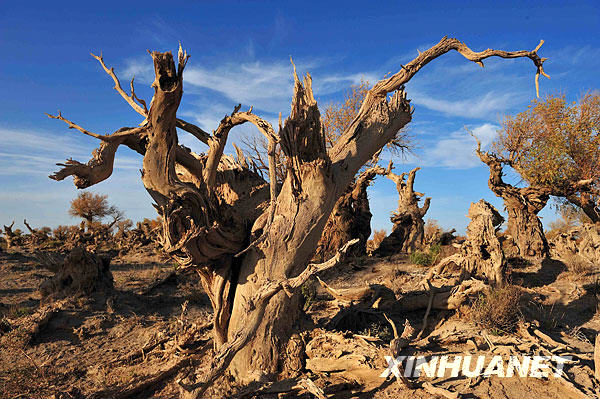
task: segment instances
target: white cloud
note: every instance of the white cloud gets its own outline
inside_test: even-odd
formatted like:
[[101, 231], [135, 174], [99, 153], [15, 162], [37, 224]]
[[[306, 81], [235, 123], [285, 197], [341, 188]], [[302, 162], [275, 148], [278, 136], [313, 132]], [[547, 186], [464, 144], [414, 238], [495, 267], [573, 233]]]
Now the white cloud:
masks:
[[[442, 138], [430, 147], [426, 147], [419, 155], [417, 159], [412, 159], [410, 163], [419, 164], [423, 166], [444, 167], [456, 169], [466, 169], [478, 166], [482, 163], [475, 154], [476, 142], [465, 129], [449, 133], [448, 137]], [[470, 129], [473, 133], [481, 142], [483, 148], [488, 147], [494, 140], [497, 136], [497, 131], [501, 126], [488, 123]]]
[[54, 152], [64, 152], [68, 150], [70, 154], [79, 153], [86, 151], [85, 147], [77, 143], [68, 133], [62, 136], [45, 132], [40, 132], [9, 129], [0, 129], [0, 140], [3, 150], [17, 153], [21, 153], [25, 150], [39, 150], [45, 153]]
[[515, 93], [507, 93], [489, 92], [480, 97], [452, 101], [443, 99], [434, 98], [417, 91], [412, 91], [410, 94], [414, 103], [435, 111], [441, 112], [447, 115], [469, 118], [497, 118], [498, 115], [504, 112], [514, 104], [516, 95]]

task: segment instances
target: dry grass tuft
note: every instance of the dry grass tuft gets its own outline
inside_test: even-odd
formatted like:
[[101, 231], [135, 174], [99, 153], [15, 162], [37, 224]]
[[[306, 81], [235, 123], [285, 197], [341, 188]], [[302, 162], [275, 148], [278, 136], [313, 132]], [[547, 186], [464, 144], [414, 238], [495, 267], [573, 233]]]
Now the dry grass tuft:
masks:
[[583, 257], [579, 255], [573, 255], [566, 258], [562, 259], [563, 262], [567, 267], [570, 273], [576, 276], [584, 276], [594, 271], [594, 265]]
[[519, 304], [522, 294], [520, 288], [514, 285], [508, 285], [504, 287], [493, 289], [489, 294], [480, 296], [473, 305], [471, 315], [471, 320], [479, 326], [487, 329], [493, 334], [501, 335], [503, 333], [509, 333], [514, 332], [521, 316]]

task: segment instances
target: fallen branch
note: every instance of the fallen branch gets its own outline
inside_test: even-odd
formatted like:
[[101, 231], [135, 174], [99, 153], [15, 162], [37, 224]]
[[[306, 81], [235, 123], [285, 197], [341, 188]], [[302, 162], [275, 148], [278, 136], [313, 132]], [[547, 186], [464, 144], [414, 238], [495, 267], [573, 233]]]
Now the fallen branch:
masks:
[[316, 385], [313, 381], [308, 378], [307, 378], [300, 380], [300, 381], [299, 385], [303, 387], [307, 391], [313, 395], [318, 399], [327, 399], [327, 398], [322, 389], [317, 386]]
[[434, 386], [434, 385], [428, 382], [424, 382], [422, 385], [425, 390], [429, 393], [433, 395], [437, 395], [442, 396], [449, 399], [455, 399], [459, 398], [459, 394], [457, 392], [453, 392], [443, 388]]

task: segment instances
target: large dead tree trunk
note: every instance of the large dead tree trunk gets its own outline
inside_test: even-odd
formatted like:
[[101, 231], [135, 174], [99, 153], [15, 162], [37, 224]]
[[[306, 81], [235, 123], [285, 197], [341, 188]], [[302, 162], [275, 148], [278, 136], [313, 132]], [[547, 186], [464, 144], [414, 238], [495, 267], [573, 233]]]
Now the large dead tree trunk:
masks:
[[[374, 253], [377, 255], [385, 256], [400, 252], [413, 252], [423, 246], [424, 240], [424, 222], [423, 218], [429, 208], [431, 198], [427, 197], [424, 202], [423, 206], [419, 208], [419, 203], [420, 199], [424, 194], [414, 191], [414, 183], [416, 172], [421, 168], [415, 168], [409, 172], [408, 177], [405, 182], [406, 174], [397, 175], [389, 171], [385, 174], [389, 179], [395, 182], [399, 197], [397, 210], [393, 213], [390, 219], [393, 224], [392, 232], [380, 244]], [[391, 170], [391, 166], [387, 169]]]
[[[120, 129], [108, 136], [90, 132], [59, 115], [51, 117], [64, 121], [71, 127], [103, 142], [86, 165], [70, 159], [51, 178], [60, 180], [73, 175], [76, 187], [85, 188], [107, 179], [112, 172], [115, 151], [122, 144], [143, 155], [142, 181], [162, 218], [162, 248], [183, 267], [196, 267], [214, 308], [214, 334], [218, 352], [215, 357], [213, 373], [204, 377], [207, 385], [233, 360], [231, 371], [241, 380], [268, 378], [278, 372], [280, 356], [298, 314], [297, 298], [292, 291], [308, 278], [306, 265], [313, 256], [326, 222], [335, 205], [362, 166], [411, 120], [412, 111], [403, 87], [423, 66], [448, 51], [455, 50], [471, 61], [478, 62], [492, 56], [507, 58], [528, 57], [536, 64], [538, 76], [542, 71], [543, 60], [537, 55], [537, 50], [512, 52], [493, 50], [474, 52], [458, 40], [444, 37], [440, 42], [407, 64], [396, 74], [379, 82], [368, 92], [357, 116], [332, 148], [326, 149], [317, 103], [313, 95], [311, 77], [307, 74], [302, 82], [294, 72], [295, 81], [291, 113], [277, 135], [268, 123], [251, 112], [239, 112], [239, 106], [223, 119], [212, 136], [196, 126], [175, 117], [183, 94], [183, 72], [189, 57], [180, 48], [177, 67], [171, 53], [151, 53], [154, 64], [154, 96], [149, 107], [133, 93], [126, 94], [112, 68], [108, 68], [101, 57], [96, 57], [115, 83], [115, 89], [145, 119], [139, 127]], [[254, 124], [269, 141], [269, 148], [279, 145], [286, 159], [286, 175], [280, 187], [272, 177], [268, 183], [241, 162], [223, 154], [229, 132], [232, 128], [246, 122]], [[206, 155], [197, 155], [179, 145], [176, 127], [188, 132], [209, 146]], [[269, 160], [270, 176], [275, 175], [275, 161], [270, 150]]]
[[497, 230], [504, 220], [497, 210], [483, 199], [470, 205], [468, 216], [471, 220], [467, 228], [467, 240], [462, 244], [459, 252], [444, 259], [430, 272], [428, 278], [430, 278], [435, 274], [440, 274], [449, 264], [455, 264], [459, 266], [470, 276], [476, 276], [486, 278], [491, 284], [502, 286], [506, 281], [506, 275], [507, 261], [500, 241], [497, 236]]
[[521, 188], [513, 186], [503, 181], [503, 165], [512, 165], [512, 160], [501, 158], [492, 153], [481, 151], [481, 144], [478, 140], [477, 153], [482, 162], [489, 166], [490, 173], [488, 184], [489, 188], [499, 197], [503, 199], [508, 216], [507, 234], [514, 243], [519, 255], [523, 257], [534, 258], [546, 258], [549, 254], [549, 248], [541, 222], [537, 215], [546, 205], [550, 197], [550, 191], [545, 188], [532, 186]]
[[351, 255], [361, 256], [366, 254], [366, 243], [371, 234], [371, 228], [370, 224], [372, 215], [370, 211], [367, 189], [377, 174], [385, 174], [384, 168], [377, 166], [366, 170], [357, 177], [348, 187], [336, 203], [332, 212], [326, 224], [322, 235], [317, 247], [315, 258], [318, 261], [323, 261], [332, 256], [347, 242], [355, 238], [359, 239], [358, 243], [352, 247]]

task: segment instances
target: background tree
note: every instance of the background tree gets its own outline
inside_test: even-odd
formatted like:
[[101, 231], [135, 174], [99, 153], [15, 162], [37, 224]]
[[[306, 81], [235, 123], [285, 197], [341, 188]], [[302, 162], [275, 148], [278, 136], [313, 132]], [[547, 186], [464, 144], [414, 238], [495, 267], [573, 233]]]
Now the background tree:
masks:
[[508, 215], [508, 221], [507, 232], [515, 247], [517, 255], [530, 258], [546, 258], [549, 254], [549, 247], [546, 239], [541, 221], [537, 215], [546, 205], [550, 197], [547, 188], [534, 186], [518, 187], [505, 182], [503, 178], [505, 166], [514, 166], [514, 158], [504, 158], [490, 151], [482, 151], [480, 142], [476, 139], [478, 144], [476, 152], [481, 161], [487, 165], [490, 171], [488, 186], [498, 197], [502, 198]]
[[89, 229], [93, 224], [108, 216], [113, 216], [113, 224], [122, 219], [123, 213], [113, 206], [110, 206], [107, 199], [107, 195], [94, 194], [88, 191], [83, 191], [76, 198], [72, 200], [70, 204], [69, 214], [74, 217], [79, 217], [85, 220]]
[[[262, 380], [275, 377], [288, 339], [299, 314], [299, 300], [293, 292], [315, 272], [337, 265], [341, 254], [322, 264], [309, 264], [333, 207], [361, 168], [411, 121], [413, 112], [403, 87], [423, 67], [436, 58], [452, 50], [477, 63], [492, 56], [507, 58], [527, 57], [535, 64], [538, 75], [543, 72], [543, 60], [536, 54], [543, 41], [532, 51], [509, 52], [490, 49], [476, 53], [457, 39], [444, 37], [436, 44], [405, 65], [395, 74], [378, 82], [368, 91], [357, 115], [331, 148], [327, 148], [319, 110], [312, 89], [312, 79], [308, 73], [301, 82], [294, 70], [294, 90], [290, 114], [277, 135], [268, 122], [249, 111], [240, 112], [240, 105], [224, 117], [212, 135], [176, 116], [183, 95], [183, 75], [189, 56], [180, 47], [177, 67], [171, 53], [151, 52], [155, 77], [153, 84], [154, 95], [149, 107], [133, 93], [124, 92], [112, 68], [108, 68], [101, 57], [96, 57], [115, 83], [115, 89], [144, 119], [139, 126], [122, 128], [107, 136], [93, 133], [59, 115], [53, 116], [85, 134], [103, 141], [87, 164], [69, 160], [51, 178], [61, 180], [72, 175], [77, 188], [86, 188], [111, 176], [115, 152], [121, 144], [143, 155], [141, 179], [162, 218], [162, 249], [184, 267], [195, 267], [214, 308], [214, 340], [217, 350], [211, 362], [211, 371], [202, 375], [202, 381], [186, 386], [199, 394], [231, 365], [230, 370], [239, 381]], [[271, 149], [279, 145], [285, 157], [286, 175], [279, 188], [274, 177], [276, 164], [269, 150], [269, 183], [242, 162], [223, 154], [230, 129], [246, 122], [254, 124], [268, 140]], [[177, 127], [188, 132], [209, 146], [206, 154], [198, 155], [179, 145]]]
[[600, 182], [600, 94], [586, 94], [577, 102], [568, 103], [564, 96], [548, 96], [544, 101], [534, 100], [527, 110], [516, 115], [505, 117], [499, 135], [492, 148], [501, 156], [511, 160], [511, 165], [530, 186], [542, 187], [552, 196], [560, 197], [559, 206], [564, 206], [569, 202], [581, 208], [590, 220], [596, 223], [600, 221], [600, 209], [598, 205]]
[[416, 173], [420, 168], [415, 168], [408, 173], [408, 178], [406, 172], [399, 175], [391, 172], [392, 166], [391, 162], [387, 169], [383, 174], [395, 183], [398, 194], [398, 207], [391, 215], [390, 220], [393, 224], [392, 231], [380, 244], [374, 253], [381, 256], [389, 256], [401, 251], [410, 253], [422, 247], [424, 243], [425, 234], [424, 229], [425, 223], [423, 219], [429, 208], [431, 199], [430, 197], [425, 198], [421, 207], [419, 203], [424, 194], [419, 192], [414, 191], [414, 184]]

